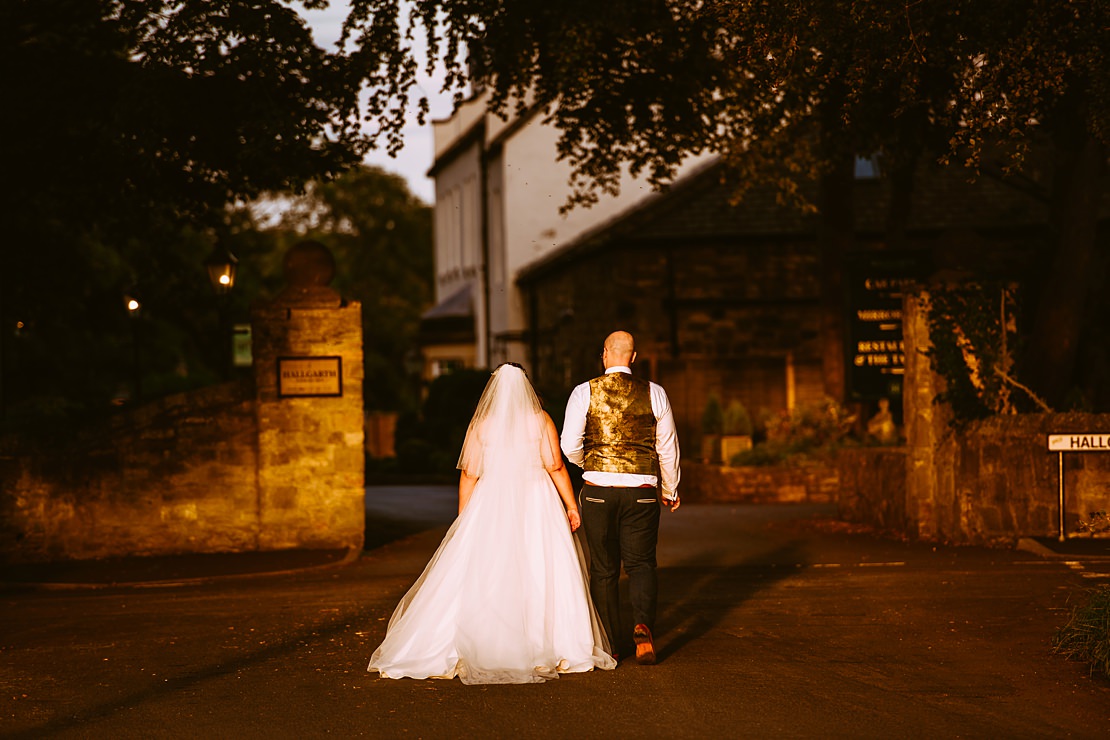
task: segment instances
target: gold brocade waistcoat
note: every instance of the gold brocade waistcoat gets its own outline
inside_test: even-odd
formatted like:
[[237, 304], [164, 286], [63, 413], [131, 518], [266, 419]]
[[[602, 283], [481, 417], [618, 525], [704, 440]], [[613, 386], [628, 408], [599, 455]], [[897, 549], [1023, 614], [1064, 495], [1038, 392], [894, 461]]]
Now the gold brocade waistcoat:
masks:
[[590, 398], [583, 441], [584, 457], [583, 467], [585, 471], [658, 475], [658, 458], [655, 446], [655, 432], [656, 420], [652, 409], [649, 382], [622, 372], [612, 372], [590, 381]]

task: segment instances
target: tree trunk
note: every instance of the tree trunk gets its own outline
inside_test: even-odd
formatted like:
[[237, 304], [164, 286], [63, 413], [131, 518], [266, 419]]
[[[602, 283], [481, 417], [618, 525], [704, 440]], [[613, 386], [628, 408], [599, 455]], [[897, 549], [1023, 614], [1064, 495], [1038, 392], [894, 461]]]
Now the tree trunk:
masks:
[[916, 155], [898, 163], [889, 174], [890, 193], [885, 230], [886, 248], [892, 250], [902, 249], [906, 246], [908, 226], [912, 210], [913, 194], [915, 179]]
[[855, 241], [854, 202], [854, 178], [853, 161], [850, 157], [820, 178], [820, 225], [819, 236], [822, 264], [822, 355], [826, 394], [842, 405], [847, 398], [845, 357], [846, 328], [845, 323], [847, 306], [844, 282], [844, 260]]
[[1083, 327], [1084, 309], [1090, 289], [1090, 276], [1095, 263], [1097, 220], [1107, 150], [1082, 127], [1082, 131], [1069, 130], [1060, 132], [1056, 141], [1050, 218], [1052, 246], [1052, 263], [1037, 302], [1028, 354], [1027, 382], [1051, 406], [1059, 409], [1075, 383], [1077, 352]]

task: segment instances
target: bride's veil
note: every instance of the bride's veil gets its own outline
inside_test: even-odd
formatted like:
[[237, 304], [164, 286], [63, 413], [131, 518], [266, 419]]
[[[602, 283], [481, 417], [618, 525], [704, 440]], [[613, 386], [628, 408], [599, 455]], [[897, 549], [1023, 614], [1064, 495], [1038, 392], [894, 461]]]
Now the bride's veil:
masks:
[[498, 469], [509, 470], [525, 465], [550, 465], [553, 454], [542, 433], [544, 420], [542, 405], [523, 369], [518, 365], [506, 363], [500, 366], [494, 371], [484, 390], [468, 428], [457, 467], [475, 477], [487, 476]]

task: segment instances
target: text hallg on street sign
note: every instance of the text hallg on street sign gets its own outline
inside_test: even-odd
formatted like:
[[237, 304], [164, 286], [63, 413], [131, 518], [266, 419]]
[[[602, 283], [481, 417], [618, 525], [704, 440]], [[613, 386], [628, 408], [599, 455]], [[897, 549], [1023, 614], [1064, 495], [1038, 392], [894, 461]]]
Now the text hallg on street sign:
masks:
[[1092, 452], [1096, 451], [1110, 452], [1110, 434], [1054, 434], [1048, 435], [1048, 451], [1056, 451]]

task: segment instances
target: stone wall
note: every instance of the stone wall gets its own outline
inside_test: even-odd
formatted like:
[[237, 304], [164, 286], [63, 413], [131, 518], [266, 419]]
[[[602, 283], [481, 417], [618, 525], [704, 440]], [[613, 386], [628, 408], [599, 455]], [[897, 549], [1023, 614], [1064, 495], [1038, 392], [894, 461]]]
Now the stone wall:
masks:
[[715, 393], [724, 403], [741, 400], [754, 418], [786, 408], [792, 401], [800, 405], [821, 400], [825, 387], [822, 365], [819, 253], [813, 242], [804, 240], [731, 240], [675, 245], [657, 241], [615, 244], [545, 274], [527, 289], [537, 341], [529, 359], [536, 383], [554, 399], [600, 371], [599, 351], [607, 334], [618, 328], [630, 331], [636, 337], [637, 357], [633, 372], [663, 385], [669, 394], [679, 435], [685, 445], [695, 446], [708, 396]]
[[[1060, 535], [1058, 454], [1047, 451], [1049, 433], [1110, 433], [1110, 414], [1032, 414], [999, 416], [954, 429], [948, 407], [933, 400], [944, 390], [943, 380], [932, 370], [926, 349], [930, 346], [927, 323], [928, 294], [904, 296], [903, 325], [906, 351], [904, 406], [906, 448], [842, 451], [839, 466], [843, 487], [839, 499], [841, 515], [847, 519], [901, 532], [914, 539], [982, 544], [1015, 540], [1022, 537], [1052, 537]], [[1110, 452], [1065, 453], [1065, 533], [1070, 535], [1091, 513], [1110, 510]]]
[[[937, 488], [933, 505], [937, 513], [936, 538], [950, 541], [979, 542], [1023, 536], [1056, 536], [1059, 531], [1059, 459], [1057, 453], [1047, 451], [1047, 435], [1070, 432], [1107, 433], [1110, 429], [1110, 415], [1070, 414], [1040, 414], [996, 417], [971, 425], [967, 430], [943, 439], [938, 452]], [[1089, 518], [1090, 512], [1110, 510], [1110, 452], [1064, 453], [1065, 483], [1065, 533], [1072, 534], [1080, 520]]]
[[911, 536], [924, 539], [935, 539], [939, 532], [938, 517], [943, 517], [947, 509], [943, 506], [937, 511], [938, 475], [943, 476], [951, 468], [942, 464], [938, 458], [940, 442], [950, 434], [951, 415], [947, 406], [933, 402], [946, 388], [943, 379], [933, 371], [928, 353], [931, 342], [928, 329], [928, 294], [908, 294], [903, 297], [904, 382], [903, 387], [903, 407], [904, 431], [907, 442], [907, 457], [905, 483], [907, 533]]
[[[0, 439], [0, 561], [31, 562], [123, 556], [308, 548], [360, 550], [365, 527], [365, 470], [361, 307], [328, 288], [335, 266], [324, 246], [308, 242], [293, 247], [285, 258], [288, 287], [275, 300], [256, 306], [252, 313], [253, 373], [242, 381], [169, 397], [118, 413], [110, 419], [51, 440]], [[313, 369], [278, 380], [283, 360], [307, 360], [312, 367], [324, 367], [325, 387], [312, 386]]]
[[258, 549], [260, 513], [257, 486], [257, 418], [248, 383], [233, 383], [169, 397], [117, 415], [66, 438], [34, 442], [6, 440], [0, 474], [0, 559], [11, 561], [45, 561], [191, 552], [240, 551]]
[[906, 490], [905, 486], [907, 457], [906, 449], [898, 447], [875, 447], [871, 448], [852, 448], [841, 450], [837, 457], [838, 478], [840, 483], [837, 500], [839, 517], [847, 521], [869, 524], [883, 530], [905, 533], [909, 527], [906, 506]]
[[772, 466], [745, 466], [731, 467], [683, 461], [680, 491], [683, 501], [690, 503], [830, 503], [836, 501], [839, 484], [836, 467], [824, 465]]
[[[279, 300], [272, 304], [257, 307], [252, 316], [255, 370], [259, 425], [258, 489], [262, 515], [260, 535], [262, 549], [334, 546], [337, 542], [360, 547], [364, 531], [365, 470], [361, 306], [357, 303], [323, 303], [317, 305]], [[282, 397], [278, 387], [278, 362], [281, 357], [340, 357], [342, 392], [340, 396]]]
[[[841, 487], [839, 513], [846, 520], [869, 524], [919, 539], [975, 544], [1013, 541], [1022, 537], [1056, 537], [1059, 533], [1059, 457], [1047, 449], [1047, 435], [1070, 432], [1106, 433], [1110, 426], [1110, 415], [1070, 414], [1042, 414], [994, 417], [945, 434], [928, 466], [917, 463], [906, 449], [850, 450], [840, 452]], [[1073, 453], [1064, 453], [1065, 533], [1073, 537], [1081, 520], [1089, 521], [1091, 512], [1110, 511], [1110, 452]], [[919, 484], [912, 489], [905, 485], [911, 480]]]

